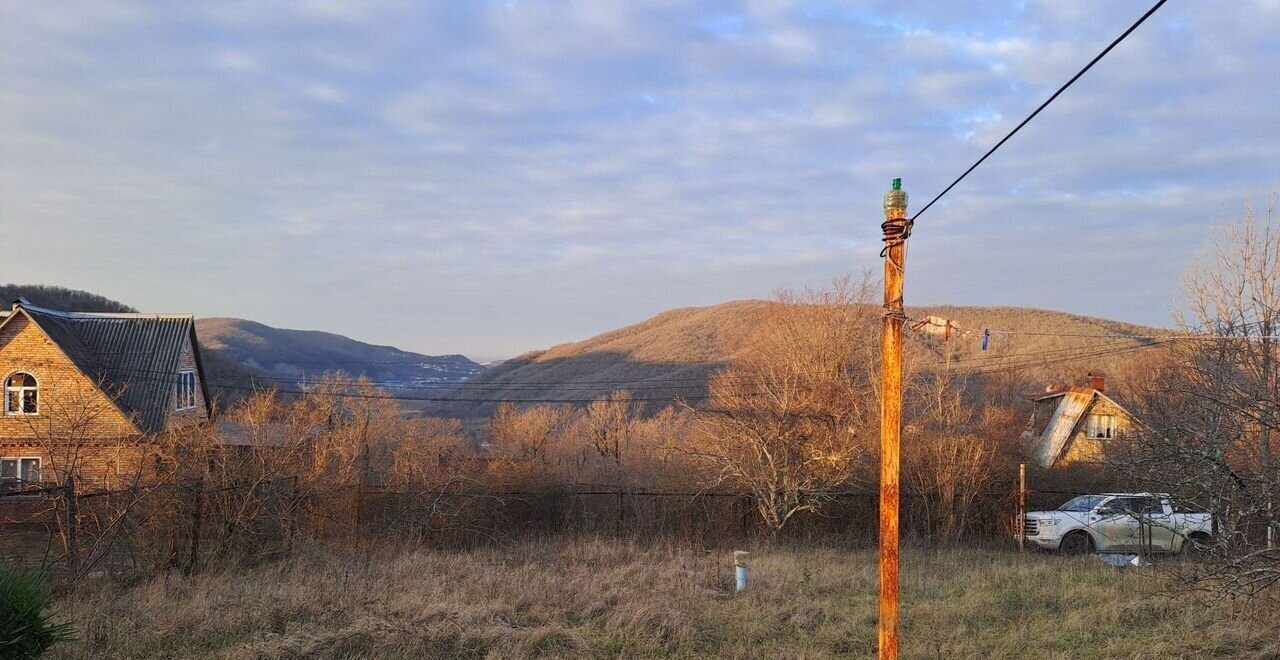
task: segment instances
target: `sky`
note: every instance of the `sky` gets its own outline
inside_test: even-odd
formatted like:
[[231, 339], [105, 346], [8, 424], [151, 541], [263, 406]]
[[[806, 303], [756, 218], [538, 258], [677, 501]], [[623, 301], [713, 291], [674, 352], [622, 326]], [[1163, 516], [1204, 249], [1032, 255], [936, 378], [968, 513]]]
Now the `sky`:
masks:
[[[129, 3], [0, 1], [0, 281], [81, 287], [148, 311], [248, 318], [279, 327], [319, 329], [426, 353], [496, 358], [591, 336], [675, 307], [711, 304], [829, 283], [834, 276], [878, 267], [882, 195], [899, 176], [917, 210], [1147, 9], [1147, 0], [932, 2], [518, 0]], [[1280, 0], [1200, 2], [1172, 1], [919, 221], [909, 246], [907, 304], [1021, 305], [1169, 326], [1180, 280], [1213, 220], [1238, 217], [1250, 199], [1263, 206], [1280, 184]]]

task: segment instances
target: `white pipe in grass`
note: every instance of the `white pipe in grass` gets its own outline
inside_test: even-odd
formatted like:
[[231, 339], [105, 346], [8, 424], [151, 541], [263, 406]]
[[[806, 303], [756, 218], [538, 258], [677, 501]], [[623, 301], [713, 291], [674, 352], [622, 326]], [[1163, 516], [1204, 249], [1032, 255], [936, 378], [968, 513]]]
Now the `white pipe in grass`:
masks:
[[734, 556], [736, 584], [736, 592], [742, 592], [747, 588], [748, 580], [748, 560], [750, 553], [746, 551], [735, 551]]

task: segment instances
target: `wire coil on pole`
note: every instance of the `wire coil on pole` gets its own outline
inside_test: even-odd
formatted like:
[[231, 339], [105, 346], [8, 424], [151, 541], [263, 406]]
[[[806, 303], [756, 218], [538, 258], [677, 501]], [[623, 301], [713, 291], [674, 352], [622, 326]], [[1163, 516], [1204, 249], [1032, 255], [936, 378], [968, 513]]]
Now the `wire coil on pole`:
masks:
[[881, 258], [885, 258], [891, 248], [904, 244], [910, 237], [914, 222], [905, 218], [896, 218], [884, 221], [881, 225], [883, 235], [882, 239], [885, 245], [880, 254]]

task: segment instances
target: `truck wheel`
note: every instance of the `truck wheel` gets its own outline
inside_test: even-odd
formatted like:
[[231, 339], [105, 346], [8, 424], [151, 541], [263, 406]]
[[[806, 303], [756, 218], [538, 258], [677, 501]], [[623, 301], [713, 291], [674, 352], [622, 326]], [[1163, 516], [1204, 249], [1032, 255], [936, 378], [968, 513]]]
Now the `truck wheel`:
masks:
[[1087, 533], [1077, 531], [1069, 534], [1064, 537], [1060, 543], [1059, 550], [1060, 554], [1075, 555], [1087, 554], [1093, 550], [1093, 544], [1091, 539]]
[[1181, 550], [1184, 555], [1193, 556], [1193, 557], [1203, 555], [1207, 548], [1212, 542], [1212, 537], [1208, 534], [1201, 532], [1192, 533], [1183, 543]]

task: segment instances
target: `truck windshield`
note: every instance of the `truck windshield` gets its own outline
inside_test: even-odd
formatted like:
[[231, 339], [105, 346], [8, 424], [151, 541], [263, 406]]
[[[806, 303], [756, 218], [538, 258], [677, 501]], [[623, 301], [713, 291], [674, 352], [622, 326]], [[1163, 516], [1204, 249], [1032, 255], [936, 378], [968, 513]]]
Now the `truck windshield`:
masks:
[[1107, 497], [1100, 495], [1083, 495], [1074, 498], [1059, 507], [1058, 511], [1077, 512], [1087, 512], [1091, 511], [1099, 505]]

